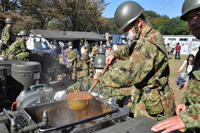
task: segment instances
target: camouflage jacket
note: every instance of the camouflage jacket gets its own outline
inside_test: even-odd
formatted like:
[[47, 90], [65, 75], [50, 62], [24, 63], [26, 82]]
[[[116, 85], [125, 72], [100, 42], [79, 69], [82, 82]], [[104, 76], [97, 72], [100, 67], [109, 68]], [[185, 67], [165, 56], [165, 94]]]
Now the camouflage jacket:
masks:
[[95, 45], [92, 49], [93, 54], [96, 54], [97, 47]]
[[[88, 91], [89, 90], [91, 86], [94, 81], [92, 77], [89, 76], [87, 77], [82, 78], [73, 85], [68, 87], [68, 88], [63, 91], [66, 91], [67, 95], [69, 92], [73, 92], [74, 90], [81, 91]], [[99, 85], [98, 83], [95, 88], [95, 91], [96, 89]]]
[[113, 52], [113, 50], [107, 49], [106, 52], [106, 56], [108, 56], [112, 54]]
[[6, 26], [7, 27], [3, 27], [5, 28], [2, 30], [1, 40], [3, 41], [3, 43], [9, 46], [14, 42], [13, 33], [11, 29], [12, 28], [10, 28]]
[[75, 49], [71, 50], [66, 50], [65, 56], [66, 54], [66, 59], [70, 59], [70, 60], [74, 58], [77, 58], [77, 54], [75, 50]]
[[[127, 91], [123, 90], [126, 88], [118, 88], [106, 87], [102, 87], [100, 83], [97, 83], [97, 84], [93, 91], [96, 92], [98, 92], [107, 98], [107, 99], [113, 97], [116, 99], [121, 99], [125, 96], [127, 95]], [[82, 78], [73, 85], [68, 87], [68, 88], [63, 91], [66, 91], [66, 93], [73, 92], [74, 90], [81, 91], [88, 91], [93, 83], [94, 83], [94, 79], [90, 76]], [[112, 69], [109, 69], [109, 71], [112, 71]], [[120, 89], [117, 91], [115, 90]]]
[[190, 80], [189, 78], [187, 89], [183, 96], [182, 103], [183, 103], [190, 107], [189, 108], [185, 110], [180, 112], [180, 115], [187, 129], [188, 128], [200, 128], [200, 49], [196, 55], [195, 62], [193, 69], [190, 75]]
[[83, 69], [89, 69], [89, 66], [90, 62], [84, 63], [89, 60], [90, 60], [89, 53], [85, 51], [82, 56], [83, 64]]
[[28, 50], [26, 46], [25, 40], [21, 38], [19, 39], [12, 44], [11, 45], [9, 48], [8, 54], [9, 53], [10, 54], [16, 55], [22, 52], [26, 52]]
[[[101, 73], [97, 73], [97, 78], [103, 86], [110, 87], [119, 88], [125, 86], [134, 86], [133, 88], [135, 92], [134, 95], [133, 103], [131, 107], [131, 112], [137, 115], [144, 115], [148, 114], [155, 115], [164, 111], [164, 116], [171, 117], [173, 114], [173, 110], [175, 106], [174, 101], [172, 90], [168, 89], [169, 92], [164, 91], [165, 87], [168, 82], [169, 71], [168, 58], [163, 39], [161, 34], [148, 25], [146, 25], [140, 35], [138, 40], [134, 41], [132, 45], [128, 45], [124, 48], [120, 50], [115, 51], [112, 55], [116, 58], [121, 59], [128, 59], [128, 61], [124, 63], [122, 67], [118, 69], [112, 71], [106, 72], [102, 77]], [[138, 108], [138, 104], [143, 105], [143, 111], [149, 111], [145, 114], [142, 114], [141, 109], [136, 109], [136, 105]], [[145, 88], [150, 88], [151, 90], [149, 95], [144, 93]], [[166, 101], [167, 98], [167, 103]]]
[[147, 25], [144, 29], [140, 35], [140, 38], [131, 45], [129, 45], [123, 49], [122, 50], [118, 50], [113, 53], [114, 57], [120, 59], [125, 59], [129, 58], [129, 60], [119, 69], [114, 70], [111, 72], [106, 72], [102, 77], [100, 73], [98, 73], [98, 79], [103, 85], [104, 86], [116, 87], [120, 87], [124, 85], [134, 85], [139, 89], [143, 88], [146, 86], [152, 88], [158, 85], [164, 86], [168, 80], [169, 70], [167, 53], [165, 48], [163, 39], [161, 34]]

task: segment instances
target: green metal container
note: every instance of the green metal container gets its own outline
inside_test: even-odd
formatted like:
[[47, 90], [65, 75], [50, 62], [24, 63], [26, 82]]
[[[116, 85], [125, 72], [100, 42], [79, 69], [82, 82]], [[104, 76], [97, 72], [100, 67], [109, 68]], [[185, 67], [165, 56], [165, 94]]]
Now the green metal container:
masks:
[[13, 63], [11, 69], [11, 74], [13, 78], [19, 82], [24, 86], [29, 86], [37, 84], [39, 84], [40, 75], [41, 69], [41, 67], [40, 63], [36, 62], [15, 62], [17, 63]]

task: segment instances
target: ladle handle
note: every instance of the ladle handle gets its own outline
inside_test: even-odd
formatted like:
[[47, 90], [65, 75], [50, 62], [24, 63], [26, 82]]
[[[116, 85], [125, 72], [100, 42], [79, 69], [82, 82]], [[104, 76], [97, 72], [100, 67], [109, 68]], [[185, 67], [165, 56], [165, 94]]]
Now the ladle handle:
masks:
[[[88, 92], [92, 92], [92, 91], [95, 87], [98, 82], [98, 80], [95, 80], [94, 82], [88, 91]], [[103, 76], [105, 72], [109, 65], [110, 64], [106, 64], [106, 65], [103, 70], [102, 73]]]

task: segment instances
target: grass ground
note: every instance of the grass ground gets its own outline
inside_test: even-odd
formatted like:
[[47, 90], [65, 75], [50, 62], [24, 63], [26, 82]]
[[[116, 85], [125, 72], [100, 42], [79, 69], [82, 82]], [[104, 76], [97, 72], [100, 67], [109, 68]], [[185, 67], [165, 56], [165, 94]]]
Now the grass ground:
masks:
[[[179, 75], [178, 71], [181, 66], [187, 57], [187, 55], [181, 55], [181, 60], [175, 60], [175, 56], [174, 54], [169, 56], [172, 59], [169, 59], [170, 74], [169, 79], [169, 84], [171, 88], [172, 88], [174, 92], [175, 100], [176, 104], [180, 103], [182, 97], [184, 92], [185, 92], [186, 88], [181, 88], [183, 89], [179, 90], [179, 86], [177, 85], [176, 84], [176, 79], [177, 79]], [[114, 66], [118, 67], [123, 66], [123, 62], [126, 62], [124, 61], [120, 61], [118, 60], [116, 64]], [[79, 70], [78, 74], [78, 78], [80, 78], [82, 74], [81, 73]], [[126, 91], [131, 92], [131, 89], [129, 88], [126, 89], [128, 90]], [[185, 72], [186, 68], [183, 68], [183, 72]], [[119, 49], [123, 46], [118, 46], [118, 50]], [[60, 62], [62, 62], [62, 60], [60, 57]]]

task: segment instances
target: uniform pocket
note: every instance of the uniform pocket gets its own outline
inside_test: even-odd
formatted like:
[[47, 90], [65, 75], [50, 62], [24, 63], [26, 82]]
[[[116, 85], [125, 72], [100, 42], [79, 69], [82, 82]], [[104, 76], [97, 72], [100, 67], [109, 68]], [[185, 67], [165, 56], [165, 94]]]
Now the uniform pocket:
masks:
[[82, 69], [89, 69], [89, 66], [85, 63], [83, 63], [83, 65]]
[[151, 92], [149, 93], [143, 94], [142, 99], [146, 107], [147, 112], [151, 115], [158, 114], [162, 112], [163, 112], [162, 102], [161, 101], [161, 97], [158, 92], [157, 90], [151, 90]]

